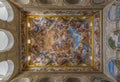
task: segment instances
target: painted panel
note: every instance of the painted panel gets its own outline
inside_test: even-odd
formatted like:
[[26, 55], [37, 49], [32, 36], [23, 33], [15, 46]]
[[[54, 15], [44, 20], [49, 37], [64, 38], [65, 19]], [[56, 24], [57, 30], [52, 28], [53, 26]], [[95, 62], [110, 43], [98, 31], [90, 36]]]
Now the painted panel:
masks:
[[[21, 28], [21, 41], [23, 42], [22, 49], [23, 50], [21, 53], [23, 61], [22, 64], [25, 70], [31, 70], [45, 72], [101, 72], [102, 70], [102, 48], [101, 50], [102, 45], [102, 41], [101, 36], [102, 36], [101, 29], [101, 24], [100, 11], [97, 11], [99, 12], [95, 15], [90, 15], [88, 12], [85, 16], [79, 15], [81, 14], [75, 15], [50, 15], [51, 14], [35, 16], [36, 15], [28, 15], [26, 18], [26, 26], [24, 25], [25, 26]], [[98, 12], [96, 11], [87, 11], [93, 13]], [[62, 12], [63, 14], [63, 10], [58, 12]], [[73, 12], [71, 11], [70, 11], [68, 12]]]

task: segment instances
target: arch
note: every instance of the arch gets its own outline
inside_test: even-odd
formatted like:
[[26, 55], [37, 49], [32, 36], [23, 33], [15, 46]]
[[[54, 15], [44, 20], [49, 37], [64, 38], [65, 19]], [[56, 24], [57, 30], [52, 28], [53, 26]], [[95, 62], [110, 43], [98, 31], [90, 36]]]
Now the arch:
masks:
[[52, 4], [56, 1], [54, 0], [38, 0], [36, 1], [42, 4]]
[[21, 4], [29, 4], [30, 2], [30, 0], [14, 0], [17, 2]]
[[113, 60], [110, 60], [108, 66], [110, 75], [115, 76], [119, 75], [119, 71], [117, 67], [115, 62], [117, 61], [115, 59], [111, 59]]
[[0, 81], [4, 81], [9, 79], [11, 76], [14, 70], [14, 63], [10, 60], [6, 60], [8, 61], [4, 61], [0, 62]]
[[13, 20], [14, 16], [13, 10], [9, 3], [5, 0], [1, 0], [0, 3], [0, 20], [7, 21], [7, 22], [11, 22]]
[[108, 63], [109, 73], [112, 75], [114, 75], [115, 71], [114, 67], [115, 69], [115, 61], [114, 60], [110, 60], [109, 65]]
[[113, 5], [109, 8], [108, 13], [108, 18], [110, 21], [114, 21], [120, 19], [120, 6], [116, 5]]
[[16, 79], [11, 82], [30, 82], [30, 79], [28, 78], [18, 78], [20, 79]]
[[41, 78], [43, 79], [39, 80], [39, 82], [56, 82], [54, 78]]
[[108, 66], [110, 75], [116, 79], [118, 81], [120, 81], [120, 74], [119, 70], [116, 65], [116, 59], [111, 59], [109, 62]]
[[4, 50], [7, 46], [8, 42], [8, 38], [6, 34], [4, 33], [6, 32], [0, 31], [0, 50]]
[[96, 4], [100, 4], [105, 2], [105, 0], [92, 0], [92, 2]]
[[103, 82], [99, 79], [96, 79], [95, 77], [94, 82]]
[[69, 78], [65, 81], [68, 82], [81, 82], [79, 78]]
[[77, 4], [82, 0], [66, 0], [64, 1], [70, 4]]
[[76, 5], [85, 6], [89, 4], [91, 0], [63, 0], [66, 5]]
[[94, 78], [93, 82], [111, 82], [102, 78]]
[[9, 50], [13, 47], [14, 43], [14, 39], [12, 33], [8, 31], [1, 29], [0, 30], [0, 52], [8, 51]]

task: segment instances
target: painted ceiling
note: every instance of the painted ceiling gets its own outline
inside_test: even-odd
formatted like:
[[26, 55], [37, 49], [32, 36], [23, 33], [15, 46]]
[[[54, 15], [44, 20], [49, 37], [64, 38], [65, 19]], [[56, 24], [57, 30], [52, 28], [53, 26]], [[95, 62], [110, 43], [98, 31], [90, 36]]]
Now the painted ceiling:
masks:
[[102, 31], [101, 22], [101, 15], [102, 11], [100, 10], [85, 10], [81, 11], [77, 10], [56, 10], [54, 11], [49, 11], [47, 12], [45, 11], [38, 14], [38, 12], [35, 16], [34, 13], [28, 13], [23, 21], [23, 27], [21, 27], [21, 55], [22, 61], [21, 59], [22, 69], [24, 70], [28, 70], [46, 72], [102, 72], [102, 44], [102, 34], [101, 29]]
[[69, 0], [10, 0], [10, 1], [21, 9], [21, 10], [27, 12], [22, 16], [21, 25], [21, 31], [20, 29], [21, 41], [21, 57], [21, 69], [24, 70], [28, 70], [44, 72], [83, 72], [87, 73], [92, 72], [103, 72], [103, 68], [102, 41], [102, 24], [101, 26], [102, 18], [102, 9], [113, 0], [73, 0], [75, 1]]

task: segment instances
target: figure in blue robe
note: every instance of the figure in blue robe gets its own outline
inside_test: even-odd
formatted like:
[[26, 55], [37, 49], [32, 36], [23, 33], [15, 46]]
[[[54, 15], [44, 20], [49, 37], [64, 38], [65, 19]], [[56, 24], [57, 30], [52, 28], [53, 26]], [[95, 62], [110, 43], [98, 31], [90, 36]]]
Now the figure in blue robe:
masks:
[[75, 38], [74, 45], [74, 50], [78, 49], [80, 45], [80, 43], [79, 43], [82, 38], [82, 36], [78, 34], [76, 30], [71, 27], [69, 27], [70, 36], [70, 40], [72, 40], [72, 38]]

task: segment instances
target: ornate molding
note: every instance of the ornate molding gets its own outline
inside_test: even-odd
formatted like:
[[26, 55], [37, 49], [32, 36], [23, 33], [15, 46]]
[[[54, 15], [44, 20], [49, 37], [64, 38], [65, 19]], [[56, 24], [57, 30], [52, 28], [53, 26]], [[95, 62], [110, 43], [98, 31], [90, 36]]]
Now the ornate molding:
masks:
[[[45, 8], [49, 8], [47, 9], [51, 8], [55, 9], [54, 8], [56, 9], [57, 8], [66, 8], [64, 9], [69, 8], [71, 9], [76, 8], [103, 8], [112, 1], [110, 0], [103, 0], [103, 3], [96, 3], [98, 4], [92, 2], [94, 1], [91, 0], [74, 0], [76, 1], [72, 0], [48, 0], [50, 1], [46, 0], [30, 0], [28, 4], [28, 0], [23, 0], [25, 1], [22, 0], [18, 1], [14, 0], [10, 0], [10, 1], [19, 7], [20, 7], [24, 9], [26, 8], [27, 9], [31, 10], [31, 11], [35, 9], [34, 8], [40, 8], [38, 9]], [[31, 9], [29, 8], [33, 8], [33, 9]]]

